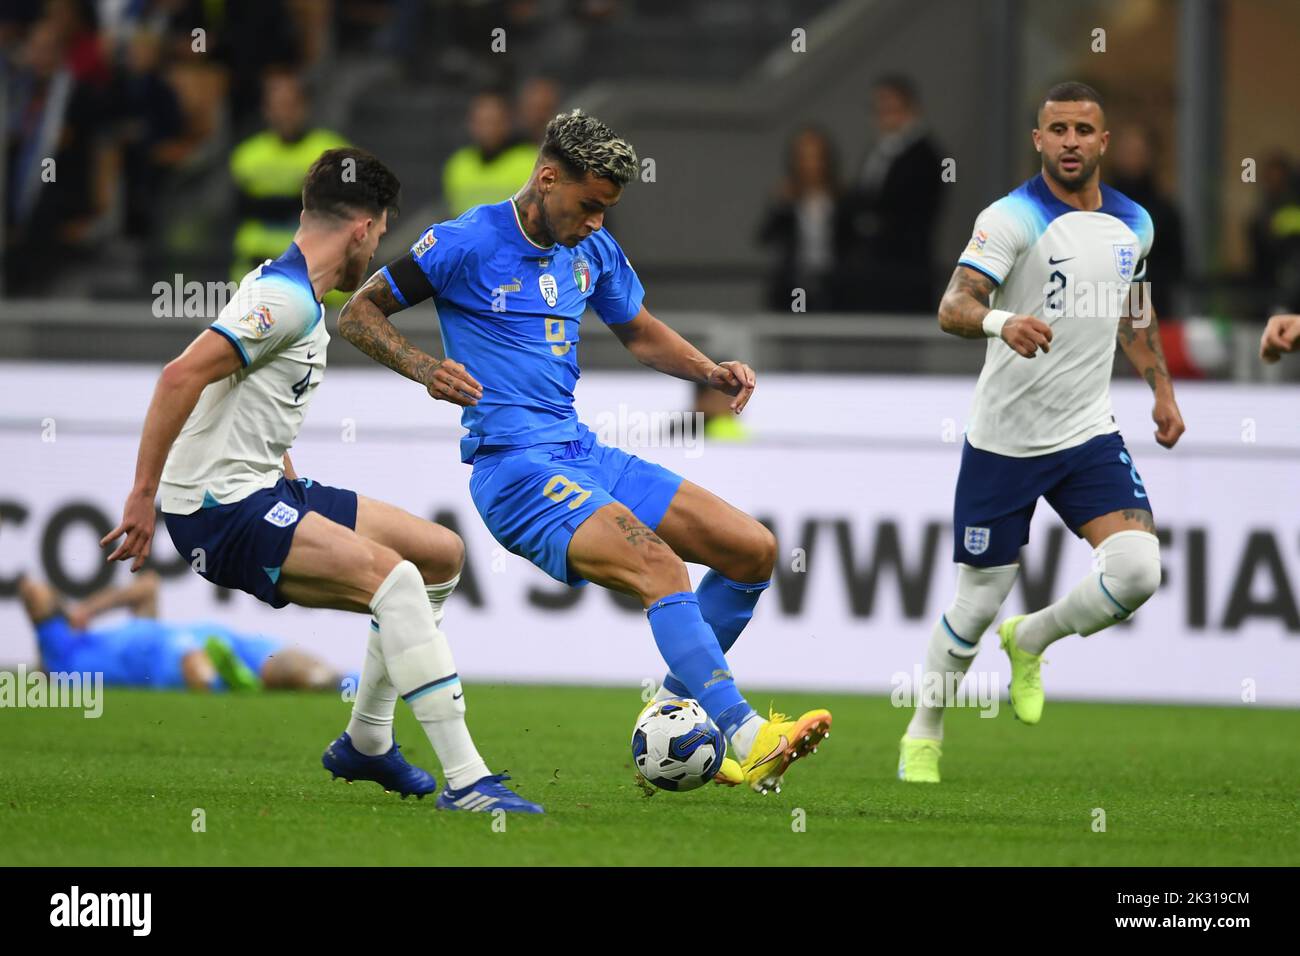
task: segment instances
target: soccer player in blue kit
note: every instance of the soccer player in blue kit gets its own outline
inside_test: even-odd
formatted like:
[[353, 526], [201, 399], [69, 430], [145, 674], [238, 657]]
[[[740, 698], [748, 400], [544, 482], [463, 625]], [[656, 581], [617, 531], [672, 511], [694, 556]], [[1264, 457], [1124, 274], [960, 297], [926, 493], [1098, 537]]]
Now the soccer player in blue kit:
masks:
[[[778, 789], [790, 762], [812, 751], [830, 733], [831, 713], [819, 708], [792, 720], [774, 712], [765, 720], [742, 698], [725, 659], [770, 581], [776, 554], [775, 538], [761, 523], [671, 471], [599, 442], [577, 418], [573, 404], [581, 323], [589, 306], [641, 363], [675, 377], [712, 387], [733, 397], [732, 410], [739, 414], [755, 389], [755, 372], [742, 362], [713, 362], [645, 309], [641, 281], [615, 240], [602, 229], [605, 211], [616, 203], [639, 167], [632, 147], [593, 117], [574, 111], [552, 119], [529, 182], [510, 200], [473, 208], [457, 219], [432, 225], [406, 253], [376, 273], [351, 299], [340, 316], [339, 333], [376, 360], [425, 387], [429, 395], [464, 407], [461, 461], [472, 464], [471, 495], [488, 528], [502, 545], [570, 586], [593, 582], [641, 598], [656, 645], [670, 668], [656, 698], [695, 697], [723, 731], [737, 760], [725, 760], [718, 781], [766, 792]], [[387, 316], [433, 297], [448, 359], [440, 361], [416, 348], [394, 328]], [[690, 589], [686, 560], [711, 568], [695, 591]]]
[[[161, 620], [158, 613], [160, 578], [156, 572], [144, 571], [124, 586], [109, 586], [76, 603], [69, 602], [47, 584], [25, 575], [18, 582], [19, 595], [36, 635], [43, 670], [53, 673], [101, 673], [105, 685], [156, 689], [225, 690], [338, 689], [342, 677], [319, 658], [261, 635], [239, 633], [217, 621], [179, 622]], [[122, 609], [128, 612], [126, 620], [92, 626], [100, 615]]]

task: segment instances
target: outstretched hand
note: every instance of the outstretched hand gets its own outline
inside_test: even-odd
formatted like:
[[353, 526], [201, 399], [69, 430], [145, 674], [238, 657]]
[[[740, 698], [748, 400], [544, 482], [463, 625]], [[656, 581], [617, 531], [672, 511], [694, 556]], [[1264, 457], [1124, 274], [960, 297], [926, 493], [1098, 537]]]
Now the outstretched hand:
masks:
[[108, 562], [132, 559], [131, 573], [135, 573], [143, 566], [150, 553], [156, 518], [153, 497], [133, 494], [127, 499], [121, 523], [100, 540], [100, 546], [104, 547], [125, 534], [125, 538], [107, 558]]
[[739, 414], [747, 404], [756, 386], [756, 375], [751, 367], [739, 361], [729, 361], [717, 364], [711, 371], [708, 378], [708, 386], [735, 398], [730, 407], [734, 413]]

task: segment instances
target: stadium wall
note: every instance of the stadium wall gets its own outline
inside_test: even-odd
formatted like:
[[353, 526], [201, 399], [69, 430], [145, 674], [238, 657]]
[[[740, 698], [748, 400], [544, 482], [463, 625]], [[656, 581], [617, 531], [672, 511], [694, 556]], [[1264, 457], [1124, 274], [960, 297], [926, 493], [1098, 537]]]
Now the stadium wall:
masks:
[[[602, 436], [670, 466], [772, 524], [781, 546], [777, 580], [731, 658], [743, 686], [889, 691], [894, 674], [912, 674], [934, 620], [952, 597], [950, 509], [973, 380], [958, 378], [765, 375], [744, 419], [753, 437], [743, 444], [704, 443], [682, 412], [691, 402], [688, 385], [649, 373], [585, 375], [577, 396], [581, 415]], [[1300, 508], [1294, 492], [1300, 437], [1294, 424], [1300, 387], [1184, 384], [1179, 393], [1189, 432], [1173, 452], [1155, 446], [1146, 386], [1127, 379], [1114, 385], [1115, 413], [1147, 486], [1165, 544], [1165, 582], [1132, 623], [1053, 646], [1045, 681], [1053, 697], [1300, 705], [1300, 612], [1294, 584], [1300, 571]], [[468, 542], [468, 572], [446, 620], [461, 671], [475, 680], [639, 685], [663, 670], [639, 608], [595, 587], [569, 590], [496, 545], [483, 527], [466, 491], [470, 468], [459, 463], [457, 412], [390, 373], [334, 368], [317, 397], [293, 457], [300, 474], [390, 501], [453, 525]], [[5, 398], [0, 430], [0, 663], [31, 662], [34, 639], [13, 593], [18, 573], [31, 570], [75, 595], [126, 577], [126, 568], [103, 566], [95, 540], [115, 523], [132, 478], [139, 427], [158, 370], [143, 365], [0, 363]], [[315, 650], [342, 668], [356, 667], [367, 631], [365, 619], [337, 612], [266, 608], [242, 593], [223, 592], [199, 579], [173, 550], [160, 523], [154, 559], [164, 576], [163, 615], [185, 621], [216, 618]], [[1091, 549], [1069, 535], [1046, 505], [1039, 508], [1007, 614], [1040, 607], [1088, 572]], [[1004, 661], [988, 635], [973, 671], [1005, 685]]]

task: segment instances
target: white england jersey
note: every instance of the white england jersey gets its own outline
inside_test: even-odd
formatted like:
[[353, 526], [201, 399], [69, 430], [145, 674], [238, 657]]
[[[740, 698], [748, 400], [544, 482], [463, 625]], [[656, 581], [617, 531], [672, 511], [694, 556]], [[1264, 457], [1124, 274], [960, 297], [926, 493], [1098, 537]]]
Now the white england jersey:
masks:
[[966, 436], [972, 447], [1015, 458], [1043, 455], [1074, 447], [1096, 436], [1117, 431], [1109, 391], [1119, 320], [1128, 301], [1130, 283], [1142, 279], [1153, 240], [1153, 223], [1145, 209], [1111, 188], [1101, 184], [1102, 206], [1096, 211], [1080, 211], [1055, 198], [1040, 174], [985, 209], [976, 220], [974, 235], [958, 263], [987, 275], [998, 285], [990, 297], [993, 308], [1040, 318], [1052, 327], [1050, 351], [1026, 360], [1000, 339], [989, 339]]
[[226, 379], [207, 385], [167, 457], [160, 484], [163, 512], [188, 515], [199, 509], [237, 502], [256, 490], [273, 486], [283, 477], [283, 456], [296, 440], [312, 396], [324, 376], [329, 338], [323, 321], [324, 307], [315, 297], [302, 253], [294, 243], [284, 255], [249, 272], [210, 329], [224, 336], [238, 352], [244, 366]]

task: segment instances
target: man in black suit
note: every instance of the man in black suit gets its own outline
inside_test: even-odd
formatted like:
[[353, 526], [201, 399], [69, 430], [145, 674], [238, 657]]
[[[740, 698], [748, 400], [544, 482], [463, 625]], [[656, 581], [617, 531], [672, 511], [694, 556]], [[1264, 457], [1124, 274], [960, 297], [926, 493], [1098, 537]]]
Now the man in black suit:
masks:
[[850, 204], [852, 247], [848, 265], [840, 276], [840, 307], [856, 311], [934, 313], [937, 300], [931, 266], [933, 238], [941, 199], [941, 155], [924, 125], [914, 84], [904, 76], [886, 76], [877, 80], [872, 89], [873, 114], [879, 137], [861, 165]]

